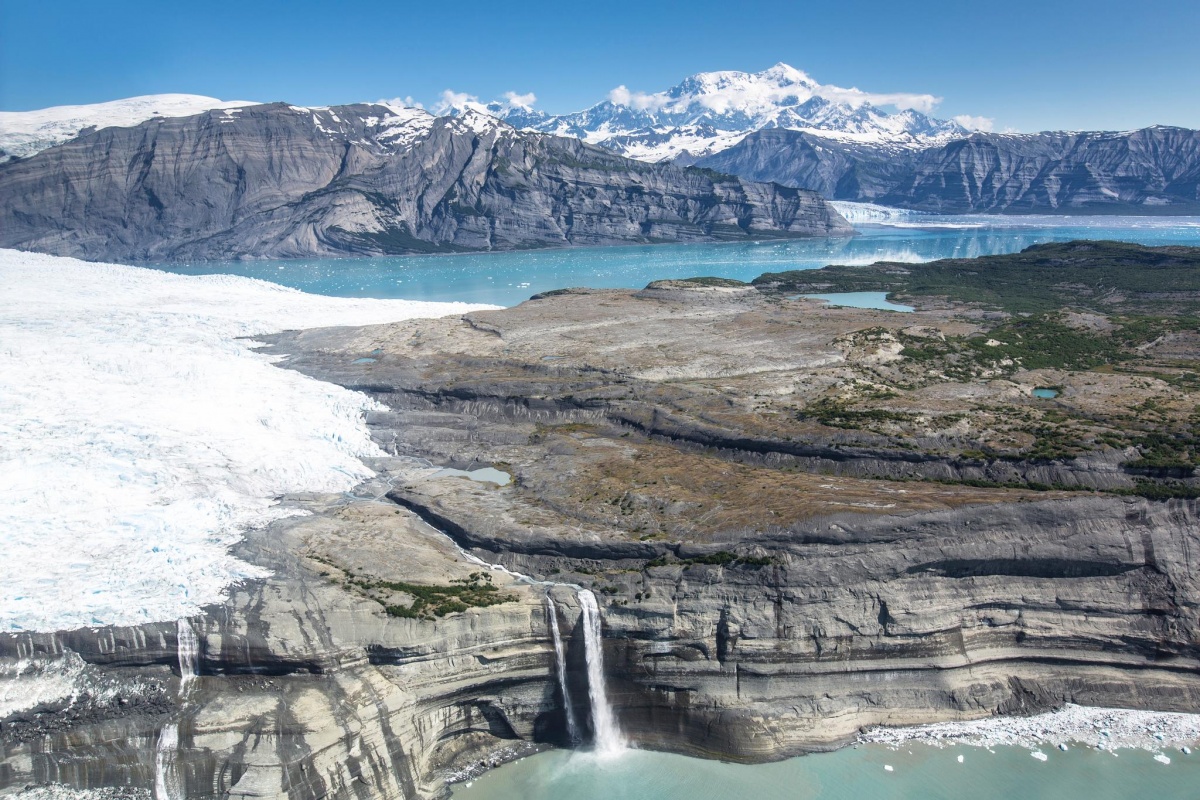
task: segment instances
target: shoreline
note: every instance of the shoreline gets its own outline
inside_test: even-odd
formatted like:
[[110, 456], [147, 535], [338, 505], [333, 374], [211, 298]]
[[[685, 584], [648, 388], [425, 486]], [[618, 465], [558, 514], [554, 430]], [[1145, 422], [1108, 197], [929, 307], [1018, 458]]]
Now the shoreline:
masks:
[[1137, 749], [1150, 751], [1173, 747], [1178, 749], [1194, 747], [1200, 740], [1200, 714], [1091, 707], [1068, 704], [1061, 709], [1025, 717], [992, 717], [976, 720], [891, 728], [877, 727], [865, 730], [853, 744], [879, 744], [896, 748], [913, 743], [942, 747], [961, 745], [977, 747], [1013, 746], [1034, 749], [1046, 745], [1063, 748], [1072, 744], [1092, 747], [1100, 750]]

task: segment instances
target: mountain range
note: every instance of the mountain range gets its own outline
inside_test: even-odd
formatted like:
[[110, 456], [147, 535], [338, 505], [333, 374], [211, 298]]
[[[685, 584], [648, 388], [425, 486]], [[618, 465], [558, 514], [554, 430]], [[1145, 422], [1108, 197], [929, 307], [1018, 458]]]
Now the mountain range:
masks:
[[[0, 246], [94, 259], [136, 261], [436, 253], [670, 241], [712, 241], [778, 237], [848, 235], [853, 228], [816, 193], [668, 163], [646, 164], [576, 139], [521, 131], [493, 117], [472, 111], [438, 118], [422, 110], [373, 103], [313, 109], [277, 103], [225, 108], [182, 117], [160, 113], [133, 126], [86, 127], [67, 141], [0, 165]], [[139, 113], [160, 110], [142, 102]]]
[[842, 142], [874, 145], [889, 150], [922, 148], [966, 135], [970, 131], [958, 122], [934, 119], [910, 106], [889, 113], [871, 104], [870, 99], [890, 100], [894, 103], [931, 105], [937, 99], [924, 96], [882, 96], [820, 84], [801, 71], [782, 63], [761, 72], [720, 71], [695, 74], [666, 91], [650, 94], [636, 94], [620, 87], [607, 99], [584, 110], [564, 115], [550, 115], [515, 102], [487, 104], [463, 103], [455, 107], [482, 109], [520, 128], [576, 137], [640, 160], [655, 161], [703, 158], [731, 147], [753, 131], [778, 128], [812, 133]]
[[185, 95], [157, 95], [93, 105], [0, 114], [0, 245], [92, 258], [156, 260], [442, 252], [619, 243], [844, 234], [850, 227], [822, 198], [941, 213], [1200, 213], [1200, 131], [1160, 126], [1125, 132], [992, 133], [928, 115], [938, 100], [928, 95], [878, 94], [820, 84], [799, 70], [780, 64], [758, 73], [716, 72], [695, 74], [668, 90], [647, 94], [619, 87], [600, 103], [571, 114], [551, 115], [532, 108], [529, 97], [482, 105], [469, 97], [432, 113], [392, 102], [313, 108]]
[[[757, 73], [725, 71], [696, 74], [662, 92], [638, 95], [619, 88], [607, 99], [580, 112], [554, 116], [515, 103], [459, 104], [492, 114], [522, 128], [576, 137], [640, 160], [692, 164], [754, 180], [817, 191], [829, 199], [864, 202], [942, 213], [1200, 213], [1200, 134], [1192, 130], [1160, 126], [1125, 132], [1054, 132], [1019, 134], [971, 130], [960, 121], [936, 119], [913, 106], [933, 107], [937, 99], [919, 95], [879, 95], [821, 84], [785, 63]], [[877, 106], [889, 102], [897, 109], [890, 113]]]

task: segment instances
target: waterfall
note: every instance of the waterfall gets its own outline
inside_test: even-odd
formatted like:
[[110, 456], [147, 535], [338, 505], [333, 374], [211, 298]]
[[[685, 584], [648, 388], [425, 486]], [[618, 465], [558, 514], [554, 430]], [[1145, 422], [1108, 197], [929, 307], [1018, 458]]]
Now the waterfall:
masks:
[[598, 604], [594, 593], [587, 589], [580, 589], [578, 593], [582, 614], [589, 693], [591, 704], [595, 751], [602, 755], [615, 754], [625, 749], [625, 743], [608, 700], [604, 681], [601, 620]]
[[[155, 800], [182, 800], [185, 796], [184, 784], [179, 765], [179, 729], [177, 723], [169, 723], [162, 728], [156, 747], [155, 770]], [[177, 658], [180, 674], [178, 694], [181, 707], [186, 704], [192, 680], [199, 675], [199, 639], [188, 618], [180, 618], [177, 623]]]
[[199, 640], [188, 618], [181, 618], [177, 624], [177, 654], [180, 676], [179, 697], [185, 699], [191, 680], [199, 674]]
[[556, 606], [548, 592], [545, 597], [555, 653], [557, 676], [566, 718], [567, 729], [570, 741], [573, 746], [579, 745], [581, 741], [578, 725], [572, 705], [568, 687], [564, 644], [561, 637]]
[[162, 727], [156, 749], [155, 768], [156, 766], [154, 797], [158, 800], [181, 800], [185, 797], [178, 764], [179, 738], [178, 726], [173, 722]]

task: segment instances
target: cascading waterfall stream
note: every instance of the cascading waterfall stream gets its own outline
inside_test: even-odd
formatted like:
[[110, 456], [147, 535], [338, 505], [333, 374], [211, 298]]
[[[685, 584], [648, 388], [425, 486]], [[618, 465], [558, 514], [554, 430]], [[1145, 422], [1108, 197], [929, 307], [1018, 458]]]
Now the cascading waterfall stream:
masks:
[[191, 682], [199, 673], [199, 640], [189, 620], [185, 618], [179, 620], [177, 624], [177, 653], [180, 676], [179, 697], [184, 700], [188, 693]]
[[[162, 728], [156, 748], [155, 800], [183, 800], [185, 793], [182, 775], [179, 765], [179, 729], [177, 723], [169, 723]], [[186, 705], [192, 681], [199, 673], [199, 639], [189, 620], [185, 618], [177, 621], [177, 656], [180, 673], [178, 696], [181, 706]]]
[[582, 613], [589, 692], [591, 703], [595, 751], [601, 755], [612, 755], [623, 751], [626, 746], [607, 696], [603, 668], [602, 637], [601, 618], [598, 603], [593, 592], [587, 589], [579, 589], [578, 594]]
[[177, 724], [169, 723], [162, 728], [156, 747], [155, 766], [155, 786], [154, 795], [157, 800], [181, 800], [185, 796], [178, 767], [179, 733]]
[[[583, 626], [589, 697], [592, 713], [594, 749], [597, 754], [608, 756], [617, 754], [628, 749], [607, 696], [603, 667], [601, 616], [597, 599], [592, 591], [575, 584], [539, 580], [512, 570], [500, 564], [487, 562], [465, 549], [451, 535], [424, 521], [427, 527], [449, 541], [464, 559], [479, 566], [506, 574], [527, 585], [546, 587], [563, 586], [575, 591], [580, 603]], [[569, 699], [566, 676], [565, 649], [554, 608], [554, 602], [547, 593], [546, 600], [551, 612], [551, 631], [554, 642], [559, 684], [563, 694], [569, 734], [573, 743], [583, 740]]]
[[556, 606], [550, 595], [546, 593], [547, 612], [555, 651], [556, 667], [558, 682], [563, 702], [569, 739], [573, 747], [582, 743], [577, 721], [571, 701], [568, 686], [564, 644], [560, 632]]

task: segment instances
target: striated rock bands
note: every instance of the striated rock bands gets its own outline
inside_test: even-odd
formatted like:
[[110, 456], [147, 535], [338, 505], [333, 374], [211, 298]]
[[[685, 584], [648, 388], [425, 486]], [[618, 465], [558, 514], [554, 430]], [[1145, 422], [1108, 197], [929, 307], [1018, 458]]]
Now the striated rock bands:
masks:
[[214, 111], [186, 118], [157, 118], [129, 128], [113, 127], [87, 133], [30, 157], [0, 165], [0, 245], [91, 259], [150, 261], [424, 253], [672, 241], [713, 241], [762, 237], [849, 235], [853, 230], [814, 192], [755, 183], [709, 171], [632, 161], [577, 140], [520, 132], [482, 113], [438, 119], [418, 110], [367, 104], [316, 110], [273, 104]]
[[1193, 214], [1200, 211], [1200, 131], [1160, 126], [1129, 132], [1006, 134], [977, 133], [918, 151], [839, 141], [813, 133], [779, 129], [753, 132], [733, 147], [691, 162], [744, 177], [814, 190], [831, 199], [877, 202], [884, 205], [942, 213], [994, 212], [1017, 213], [1158, 213]]

